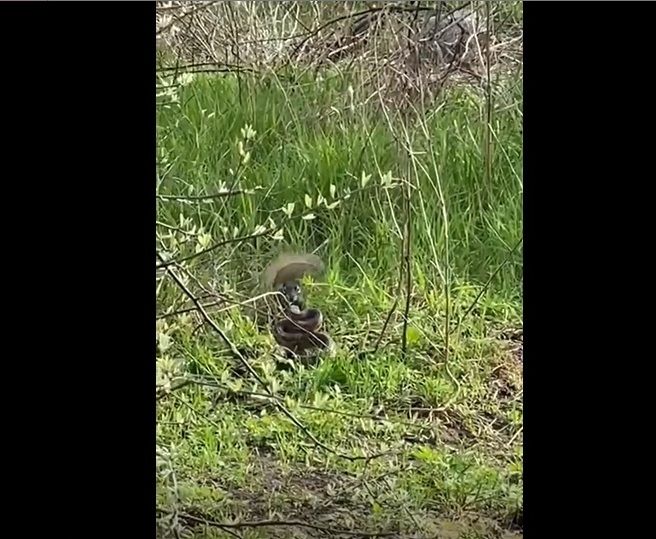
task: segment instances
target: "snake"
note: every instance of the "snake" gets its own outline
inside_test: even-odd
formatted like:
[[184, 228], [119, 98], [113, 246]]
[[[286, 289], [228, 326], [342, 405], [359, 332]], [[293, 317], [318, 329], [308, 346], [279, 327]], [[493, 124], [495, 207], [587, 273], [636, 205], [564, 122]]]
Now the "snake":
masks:
[[283, 315], [274, 320], [273, 327], [274, 338], [280, 346], [296, 355], [314, 349], [331, 350], [334, 344], [329, 335], [320, 331], [323, 323], [323, 313], [317, 308], [304, 308], [304, 302], [300, 285], [296, 280], [284, 283], [278, 290], [284, 297], [280, 299], [283, 306]]

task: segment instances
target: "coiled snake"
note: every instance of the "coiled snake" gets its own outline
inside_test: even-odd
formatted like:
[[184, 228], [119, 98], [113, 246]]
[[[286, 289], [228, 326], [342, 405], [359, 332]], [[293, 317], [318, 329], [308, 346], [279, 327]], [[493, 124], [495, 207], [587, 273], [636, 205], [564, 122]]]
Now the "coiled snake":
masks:
[[269, 265], [265, 273], [265, 280], [269, 286], [281, 294], [280, 303], [282, 310], [282, 315], [274, 318], [272, 327], [274, 339], [284, 349], [297, 355], [315, 349], [333, 351], [334, 343], [328, 334], [320, 331], [323, 324], [323, 315], [320, 310], [313, 308], [304, 308], [304, 300], [299, 280], [305, 273], [322, 271], [323, 265], [319, 258], [314, 255], [293, 255], [285, 254]]
[[314, 348], [323, 349], [331, 349], [333, 345], [332, 339], [326, 333], [320, 332], [323, 322], [323, 315], [320, 310], [312, 308], [303, 309], [303, 300], [299, 282], [287, 282], [282, 285], [279, 290], [285, 297], [281, 302], [287, 301], [289, 306], [283, 310], [284, 316], [273, 321], [274, 337], [279, 345], [295, 354], [299, 354]]

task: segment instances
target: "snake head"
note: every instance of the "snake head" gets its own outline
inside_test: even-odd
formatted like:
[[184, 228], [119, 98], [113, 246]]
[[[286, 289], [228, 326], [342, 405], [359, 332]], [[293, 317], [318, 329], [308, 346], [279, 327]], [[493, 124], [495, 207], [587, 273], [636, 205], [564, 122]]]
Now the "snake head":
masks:
[[291, 306], [295, 306], [299, 309], [302, 309], [304, 304], [304, 300], [301, 287], [298, 281], [287, 281], [279, 288], [279, 292], [283, 294], [288, 302]]

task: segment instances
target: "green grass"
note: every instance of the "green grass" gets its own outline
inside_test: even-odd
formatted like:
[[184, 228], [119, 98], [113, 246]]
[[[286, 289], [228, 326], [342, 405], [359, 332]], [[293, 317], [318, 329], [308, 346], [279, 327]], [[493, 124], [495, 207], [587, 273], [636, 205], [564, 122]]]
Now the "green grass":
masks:
[[[522, 249], [522, 202], [521, 85], [501, 82], [494, 95], [491, 177], [486, 177], [485, 100], [481, 93], [469, 87], [454, 88], [432, 109], [384, 115], [375, 99], [362, 106], [364, 90], [345, 76], [325, 76], [322, 82], [242, 78], [240, 93], [235, 78], [198, 77], [180, 89], [177, 104], [158, 106], [158, 193], [166, 195], [205, 195], [224, 189], [254, 189], [251, 193], [198, 202], [164, 200], [158, 203], [158, 248], [179, 259], [225, 239], [251, 235], [260, 225], [283, 233], [282, 239], [269, 235], [225, 245], [185, 263], [187, 285], [200, 295], [203, 287], [239, 302], [253, 293], [256, 273], [282, 248], [316, 251], [327, 263], [326, 277], [306, 282], [310, 302], [324, 311], [327, 327], [339, 347], [335, 356], [283, 370], [276, 364], [272, 340], [249, 316], [249, 311], [229, 303], [206, 309], [299, 421], [330, 449], [322, 449], [262, 395], [263, 389], [239, 368], [216, 334], [193, 312], [158, 320], [160, 382], [192, 377], [196, 381], [158, 400], [158, 447], [167, 452], [158, 472], [158, 507], [217, 521], [284, 519], [369, 531], [382, 529], [429, 537], [500, 537], [518, 528], [513, 522], [522, 511], [522, 362], [515, 343], [498, 332], [522, 326]], [[399, 276], [404, 181], [412, 183], [412, 277], [407, 356], [401, 354], [403, 296], [377, 350], [372, 352], [395, 298]], [[169, 278], [158, 280], [158, 312], [191, 306]], [[306, 537], [319, 532], [294, 526], [239, 529], [243, 537]], [[196, 537], [230, 537], [216, 527], [195, 526]], [[351, 460], [337, 455], [382, 457]], [[192, 525], [178, 515], [179, 524]]]

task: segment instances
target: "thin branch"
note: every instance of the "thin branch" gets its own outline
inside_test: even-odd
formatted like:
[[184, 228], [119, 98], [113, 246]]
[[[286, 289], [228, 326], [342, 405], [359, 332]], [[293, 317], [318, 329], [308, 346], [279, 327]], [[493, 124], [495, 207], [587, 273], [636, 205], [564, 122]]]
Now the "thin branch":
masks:
[[220, 67], [196, 68], [184, 66], [180, 66], [180, 72], [187, 73], [236, 73], [241, 72], [248, 73], [256, 75], [262, 75], [269, 72], [246, 67], [238, 68], [240, 69], [234, 68]]
[[489, 193], [492, 176], [491, 134], [492, 110], [492, 93], [491, 70], [491, 54], [490, 50], [491, 34], [491, 23], [490, 2], [485, 2], [486, 26], [486, 42], [485, 47], [486, 57], [485, 61], [486, 75], [486, 117], [485, 140], [485, 188]]
[[157, 392], [156, 396], [156, 400], [158, 401], [176, 391], [193, 383], [193, 380], [186, 379], [178, 380], [178, 383], [174, 385], [167, 389], [163, 389]]
[[206, 195], [189, 196], [177, 195], [166, 195], [156, 194], [157, 199], [172, 201], [201, 201], [227, 197], [243, 194], [253, 194], [251, 190], [232, 190], [230, 191], [224, 191]]
[[157, 511], [163, 514], [175, 514], [177, 519], [195, 523], [218, 528], [234, 537], [241, 538], [241, 535], [234, 531], [235, 526], [232, 524], [224, 524], [211, 520], [203, 518], [195, 517], [192, 515], [186, 514], [182, 514], [177, 511], [171, 511], [161, 508], [157, 508]]
[[233, 3], [229, 2], [226, 5], [231, 23], [233, 34], [232, 36], [233, 42], [231, 46], [231, 51], [236, 58], [238, 68], [235, 73], [237, 78], [238, 101], [241, 107], [243, 99], [242, 96], [242, 80], [240, 73], [242, 72], [239, 37], [239, 32], [233, 8]]
[[[291, 520], [267, 520], [246, 522], [226, 523], [220, 523], [209, 518], [199, 517], [186, 513], [178, 513], [178, 518], [190, 522], [223, 529], [228, 528], [256, 528], [280, 526], [291, 527], [299, 527], [311, 529], [334, 535], [346, 535], [356, 537], [381, 537], [397, 535], [395, 532], [366, 532], [346, 530], [311, 524], [305, 521]], [[171, 512], [162, 508], [158, 508], [157, 511], [164, 514], [169, 514]]]
[[[394, 296], [394, 302], [387, 315], [385, 321], [372, 352], [374, 355], [378, 350], [382, 340], [393, 314], [397, 307], [401, 293], [403, 278], [403, 272], [404, 266], [402, 262], [399, 266], [399, 276], [398, 278], [396, 292]], [[405, 252], [405, 242], [407, 238], [404, 236], [401, 240], [401, 252]]]
[[[265, 69], [261, 70], [245, 66], [239, 66], [228, 64], [224, 64], [216, 62], [200, 62], [181, 65], [161, 67], [156, 70], [159, 72], [169, 72], [173, 71], [177, 74], [182, 73], [247, 73], [257, 75], [265, 75], [270, 73], [270, 69]], [[281, 79], [291, 81], [295, 80], [292, 75], [282, 74], [275, 75]]]
[[402, 348], [402, 354], [405, 358], [407, 351], [407, 330], [411, 298], [412, 284], [411, 261], [411, 249], [412, 209], [411, 202], [412, 190], [410, 187], [410, 175], [408, 175], [407, 186], [405, 194], [405, 199], [406, 227], [405, 234], [406, 238], [405, 245], [405, 250], [403, 256], [406, 274], [406, 298], [403, 319]]
[[184, 230], [183, 229], [160, 221], [156, 221], [156, 225], [167, 229], [170, 230], [184, 234], [184, 235], [196, 237], [199, 234], [195, 233], [194, 233]]
[[175, 260], [165, 261], [158, 252], [158, 256], [162, 262], [158, 265], [156, 265], [156, 269], [161, 269], [166, 268], [172, 265], [176, 265], [190, 260], [206, 254], [222, 246], [232, 243], [246, 241], [254, 238], [268, 235], [273, 233], [276, 229], [271, 228], [256, 234], [223, 240], [214, 244], [211, 246], [203, 250]]
[[388, 313], [385, 321], [377, 340], [373, 350], [372, 349], [372, 354], [375, 354], [378, 350], [383, 337], [388, 326], [392, 316], [395, 311], [398, 304], [402, 281], [402, 271], [403, 265], [401, 265], [401, 274], [399, 278], [397, 289], [397, 293], [392, 306]]
[[[198, 309], [194, 306], [195, 307], [189, 307], [162, 314], [156, 316], [156, 320], [168, 318], [174, 316], [184, 314], [190, 312], [196, 311]], [[223, 299], [202, 305], [205, 307], [209, 307], [217, 305], [224, 303]]]
[[[266, 383], [246, 360], [233, 343], [229, 340], [227, 336], [211, 317], [210, 318], [203, 306], [198, 299], [188, 288], [174, 271], [170, 267], [174, 262], [166, 264], [166, 271], [185, 294], [192, 302], [205, 320], [220, 337], [230, 350], [234, 357], [238, 359], [254, 378], [269, 392], [269, 389]], [[164, 263], [162, 256], [158, 252], [157, 257]]]

